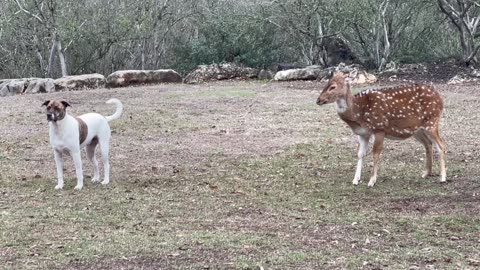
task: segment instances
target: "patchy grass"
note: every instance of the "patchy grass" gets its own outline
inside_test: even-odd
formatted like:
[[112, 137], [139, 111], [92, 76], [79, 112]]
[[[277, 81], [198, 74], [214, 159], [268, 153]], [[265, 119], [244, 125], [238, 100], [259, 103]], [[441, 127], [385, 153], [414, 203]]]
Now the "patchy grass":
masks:
[[204, 90], [200, 91], [195, 94], [196, 96], [208, 98], [213, 97], [224, 98], [229, 97], [227, 98], [238, 97], [251, 97], [256, 95], [255, 91], [254, 91], [250, 89], [243, 89], [236, 87], [231, 87], [233, 88], [216, 89], [212, 89]]
[[[424, 147], [414, 141], [387, 141], [381, 164], [379, 180], [374, 188], [365, 187], [371, 167], [365, 164], [362, 184], [356, 187], [351, 185], [356, 163], [356, 141], [350, 130], [339, 120], [331, 106], [317, 107], [314, 102], [321, 85], [307, 82], [285, 83], [228, 82], [200, 85], [169, 85], [133, 88], [71, 92], [2, 98], [0, 117], [0, 138], [0, 269], [259, 269], [403, 269], [411, 267], [445, 269], [473, 269], [479, 267], [480, 219], [479, 145], [478, 106], [480, 99], [474, 87], [437, 86], [446, 98], [446, 108], [442, 124], [442, 133], [448, 145], [447, 162], [449, 183], [440, 185], [438, 177], [422, 179]], [[40, 105], [45, 99], [63, 96], [72, 101], [74, 115], [92, 111], [110, 115], [114, 110], [103, 102], [114, 95], [125, 103], [125, 115], [119, 120], [112, 122], [113, 138], [111, 147], [112, 183], [105, 187], [87, 182], [82, 192], [74, 191], [74, 169], [70, 158], [66, 162], [66, 185], [63, 191], [55, 191], [55, 167], [48, 139], [47, 125]], [[84, 171], [87, 176], [91, 174], [92, 168], [84, 156]]]

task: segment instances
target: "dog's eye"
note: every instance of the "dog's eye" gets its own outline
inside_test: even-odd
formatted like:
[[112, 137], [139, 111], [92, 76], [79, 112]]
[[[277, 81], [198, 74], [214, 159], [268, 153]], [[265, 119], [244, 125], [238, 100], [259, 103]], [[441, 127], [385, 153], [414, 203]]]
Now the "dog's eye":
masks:
[[52, 108], [49, 106], [47, 106], [46, 109], [49, 110]]

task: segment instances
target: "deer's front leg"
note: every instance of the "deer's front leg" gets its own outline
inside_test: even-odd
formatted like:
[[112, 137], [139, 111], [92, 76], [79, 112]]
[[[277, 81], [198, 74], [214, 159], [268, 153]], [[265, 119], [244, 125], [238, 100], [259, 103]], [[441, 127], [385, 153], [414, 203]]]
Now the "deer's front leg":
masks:
[[363, 163], [363, 159], [366, 155], [368, 148], [369, 141], [370, 137], [370, 135], [366, 136], [358, 136], [359, 145], [358, 152], [358, 159], [356, 171], [355, 176], [352, 182], [354, 186], [355, 185], [358, 185], [359, 181], [361, 177], [362, 167]]
[[385, 135], [382, 131], [381, 133], [375, 133], [374, 143], [373, 148], [373, 168], [370, 180], [368, 184], [369, 188], [374, 186], [376, 182], [379, 163], [380, 154], [383, 149], [383, 143]]

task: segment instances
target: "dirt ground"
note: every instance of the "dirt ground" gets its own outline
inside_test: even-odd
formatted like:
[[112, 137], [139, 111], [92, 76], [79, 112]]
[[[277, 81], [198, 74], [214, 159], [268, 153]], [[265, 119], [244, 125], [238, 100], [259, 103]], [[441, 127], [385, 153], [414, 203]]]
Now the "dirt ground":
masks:
[[[445, 99], [445, 111], [440, 128], [447, 145], [448, 184], [440, 184], [439, 176], [421, 179], [425, 158], [423, 146], [411, 139], [404, 141], [386, 141], [377, 183], [374, 188], [367, 188], [371, 157], [367, 157], [361, 184], [357, 187], [351, 186], [356, 164], [356, 137], [337, 116], [333, 105], [317, 107], [315, 101], [322, 82], [298, 82], [278, 83], [233, 81], [196, 85], [165, 85], [112, 89], [104, 89], [7, 97], [0, 100], [0, 269], [478, 269], [480, 265], [480, 140], [480, 85], [458, 86], [436, 85]], [[76, 115], [93, 111], [108, 115], [114, 112], [114, 107], [103, 102], [114, 96], [124, 102], [125, 110], [122, 118], [111, 123], [113, 134], [110, 157], [112, 172], [108, 187], [90, 183], [92, 168], [83, 152], [84, 171], [87, 177], [83, 191], [73, 191], [75, 180], [72, 159], [66, 158], [66, 184], [63, 191], [54, 191], [56, 174], [52, 151], [48, 141], [48, 125], [41, 105], [46, 99], [65, 97], [73, 105], [69, 113]], [[358, 90], [367, 86], [354, 86]], [[438, 173], [438, 161], [434, 168]]]

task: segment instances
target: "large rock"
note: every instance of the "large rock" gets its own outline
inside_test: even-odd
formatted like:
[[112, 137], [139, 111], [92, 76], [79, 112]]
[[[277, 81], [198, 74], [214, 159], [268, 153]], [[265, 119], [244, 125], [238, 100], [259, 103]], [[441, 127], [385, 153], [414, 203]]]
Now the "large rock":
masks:
[[460, 84], [467, 83], [478, 82], [479, 80], [479, 75], [477, 70], [473, 70], [471, 73], [461, 72], [456, 75], [450, 79], [448, 80], [447, 84]]
[[[347, 75], [347, 79], [353, 84], [365, 84], [365, 83], [369, 84], [376, 83], [379, 79], [374, 75], [370, 73], [369, 73], [365, 70], [359, 65], [354, 64], [350, 65], [345, 65], [344, 63], [340, 63], [337, 67], [329, 68], [330, 72], [336, 71], [340, 71], [345, 74]], [[328, 78], [324, 78], [322, 79], [326, 79]]]
[[294, 64], [288, 63], [281, 63], [277, 65], [277, 72], [279, 71], [292, 69], [296, 69], [305, 68], [305, 65]]
[[55, 92], [55, 87], [54, 80], [50, 78], [40, 78], [36, 79], [33, 79], [29, 81], [28, 85], [23, 93], [28, 94], [42, 93], [46, 93]]
[[11, 80], [7, 80], [0, 84], [0, 97], [10, 96], [23, 93], [28, 85], [28, 80], [26, 79], [13, 79]]
[[137, 84], [143, 84], [166, 83], [178, 83], [182, 82], [182, 78], [176, 71], [169, 69], [161, 69], [159, 70], [127, 70], [117, 71], [107, 76], [107, 86], [112, 87], [119, 87]]
[[271, 80], [273, 77], [273, 75], [271, 71], [264, 69], [262, 69], [258, 74], [257, 78], [260, 80]]
[[321, 79], [327, 75], [328, 75], [328, 71], [327, 71], [319, 66], [309, 66], [311, 67], [292, 69], [278, 71], [275, 75], [274, 78], [275, 81], [281, 81], [302, 80], [314, 80]]
[[7, 96], [19, 94], [36, 93], [41, 93], [54, 92], [55, 90], [54, 81], [49, 78], [24, 78], [20, 79], [15, 79], [3, 80], [3, 83], [0, 83], [0, 96]]
[[353, 52], [349, 43], [347, 40], [339, 36], [334, 36], [330, 37], [327, 37], [322, 40], [323, 46], [327, 53], [327, 66], [335, 66], [344, 63], [351, 64], [358, 63], [359, 61]]
[[259, 72], [257, 69], [246, 67], [233, 63], [226, 63], [222, 64], [201, 65], [191, 72], [185, 77], [185, 83], [198, 83], [208, 81], [222, 80], [231, 79], [249, 79], [256, 78]]
[[377, 82], [377, 77], [374, 75], [369, 73], [361, 68], [361, 66], [353, 64], [354, 65], [346, 65], [342, 63], [337, 66], [338, 67], [323, 68], [319, 66], [310, 66], [305, 68], [299, 69], [293, 69], [280, 71], [275, 74], [274, 80], [277, 81], [307, 80], [327, 80], [331, 74], [335, 71], [340, 71], [347, 75], [347, 77], [352, 84], [356, 84], [373, 83]]
[[67, 76], [54, 80], [55, 87], [57, 91], [69, 90], [90, 89], [100, 88], [105, 86], [105, 77], [100, 74], [87, 74], [83, 75]]

